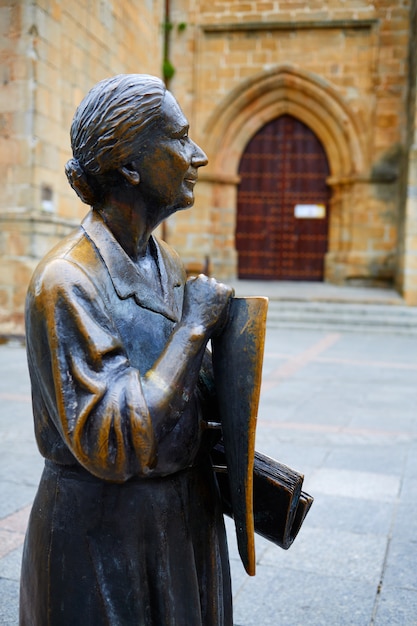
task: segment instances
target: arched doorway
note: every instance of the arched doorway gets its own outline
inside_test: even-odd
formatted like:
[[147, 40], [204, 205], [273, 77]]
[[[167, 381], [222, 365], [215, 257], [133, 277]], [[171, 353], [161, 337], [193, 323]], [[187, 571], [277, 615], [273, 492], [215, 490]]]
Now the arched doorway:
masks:
[[238, 277], [244, 279], [287, 280], [323, 281], [324, 259], [328, 245], [328, 211], [330, 192], [326, 182], [329, 172], [327, 157], [320, 141], [308, 126], [291, 115], [284, 114], [264, 125], [252, 138], [247, 145], [240, 162], [236, 232], [236, 247], [238, 254]]

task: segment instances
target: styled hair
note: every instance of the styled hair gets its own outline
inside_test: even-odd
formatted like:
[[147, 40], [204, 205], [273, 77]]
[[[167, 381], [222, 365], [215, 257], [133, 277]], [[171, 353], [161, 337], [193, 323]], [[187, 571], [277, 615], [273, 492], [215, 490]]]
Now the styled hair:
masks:
[[161, 107], [166, 91], [164, 83], [156, 77], [144, 74], [122, 74], [101, 81], [93, 87], [78, 106], [73, 119], [70, 132], [73, 157], [66, 163], [65, 170], [69, 183], [83, 202], [93, 205], [101, 200], [105, 191], [106, 173], [108, 179], [119, 168], [127, 164], [140, 154], [146, 145], [149, 135], [159, 118]]

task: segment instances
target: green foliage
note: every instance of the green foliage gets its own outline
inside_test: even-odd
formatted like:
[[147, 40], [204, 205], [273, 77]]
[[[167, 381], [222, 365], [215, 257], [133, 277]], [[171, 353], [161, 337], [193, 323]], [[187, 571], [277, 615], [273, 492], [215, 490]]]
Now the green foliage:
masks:
[[[164, 42], [164, 58], [162, 72], [165, 83], [169, 82], [175, 74], [175, 69], [169, 58], [169, 44], [170, 34], [174, 27], [174, 23], [167, 21], [162, 24], [163, 29], [165, 33]], [[178, 34], [186, 30], [187, 24], [184, 22], [180, 22], [177, 26]]]
[[169, 59], [165, 59], [163, 63], [163, 76], [165, 80], [169, 80], [173, 77], [175, 73], [175, 69]]

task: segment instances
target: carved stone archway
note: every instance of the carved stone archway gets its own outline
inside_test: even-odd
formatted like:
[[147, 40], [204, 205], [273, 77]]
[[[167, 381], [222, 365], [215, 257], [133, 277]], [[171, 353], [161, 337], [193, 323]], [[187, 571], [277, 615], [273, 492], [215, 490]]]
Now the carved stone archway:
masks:
[[[241, 83], [218, 105], [208, 120], [201, 140], [209, 157], [209, 165], [201, 175], [201, 179], [211, 186], [213, 233], [213, 267], [223, 276], [235, 277], [236, 259], [230, 247], [234, 248], [234, 233], [236, 210], [236, 191], [239, 180], [237, 174], [241, 156], [250, 138], [268, 122], [283, 114], [289, 114], [306, 124], [317, 136], [325, 149], [331, 172], [328, 182], [333, 190], [329, 235], [329, 251], [326, 258], [326, 279], [341, 283], [344, 277], [343, 264], [349, 252], [344, 242], [349, 240], [344, 231], [350, 228], [351, 219], [353, 186], [365, 176], [369, 168], [369, 156], [366, 145], [367, 130], [361, 127], [360, 118], [352, 112], [333, 86], [318, 76], [293, 66], [283, 65]], [[215, 227], [220, 223], [224, 224], [221, 229]]]

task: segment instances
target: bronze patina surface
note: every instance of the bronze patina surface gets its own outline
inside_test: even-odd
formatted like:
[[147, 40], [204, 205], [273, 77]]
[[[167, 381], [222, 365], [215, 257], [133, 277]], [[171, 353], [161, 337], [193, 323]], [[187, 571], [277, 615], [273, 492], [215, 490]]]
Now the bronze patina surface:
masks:
[[24, 551], [21, 590], [21, 625], [77, 625], [232, 625], [230, 574], [221, 505], [209, 456], [211, 444], [205, 424], [213, 399], [200, 373], [203, 365], [207, 342], [224, 324], [233, 290], [205, 275], [188, 280], [176, 252], [151, 234], [158, 224], [172, 213], [191, 206], [199, 167], [207, 163], [206, 155], [188, 136], [188, 123], [175, 100], [158, 79], [144, 75], [120, 75], [97, 84], [76, 110], [71, 130], [73, 157], [66, 166], [67, 177], [75, 191], [92, 209], [79, 228], [47, 255], [35, 272], [28, 292], [26, 311], [27, 350], [33, 393], [33, 405], [37, 443], [47, 462], [31, 515]]
[[[116, 76], [98, 83], [78, 106], [71, 128], [72, 157], [65, 167], [68, 180], [80, 198], [92, 208], [79, 227], [44, 258], [33, 275], [26, 301], [26, 333], [36, 439], [46, 464], [33, 506], [24, 547], [21, 582], [20, 626], [134, 626], [233, 626], [229, 563], [223, 516], [224, 511], [235, 516], [240, 552], [248, 572], [254, 574], [254, 527], [252, 487], [261, 483], [254, 467], [254, 439], [260, 384], [267, 300], [234, 301], [232, 288], [202, 274], [188, 279], [177, 253], [152, 233], [159, 224], [176, 211], [192, 207], [199, 168], [207, 163], [206, 155], [188, 136], [188, 123], [174, 97], [156, 77], [136, 74]], [[220, 445], [229, 473], [228, 484], [218, 487], [214, 447]], [[274, 540], [276, 532], [262, 523], [262, 533]], [[214, 359], [207, 345], [213, 339]]]

